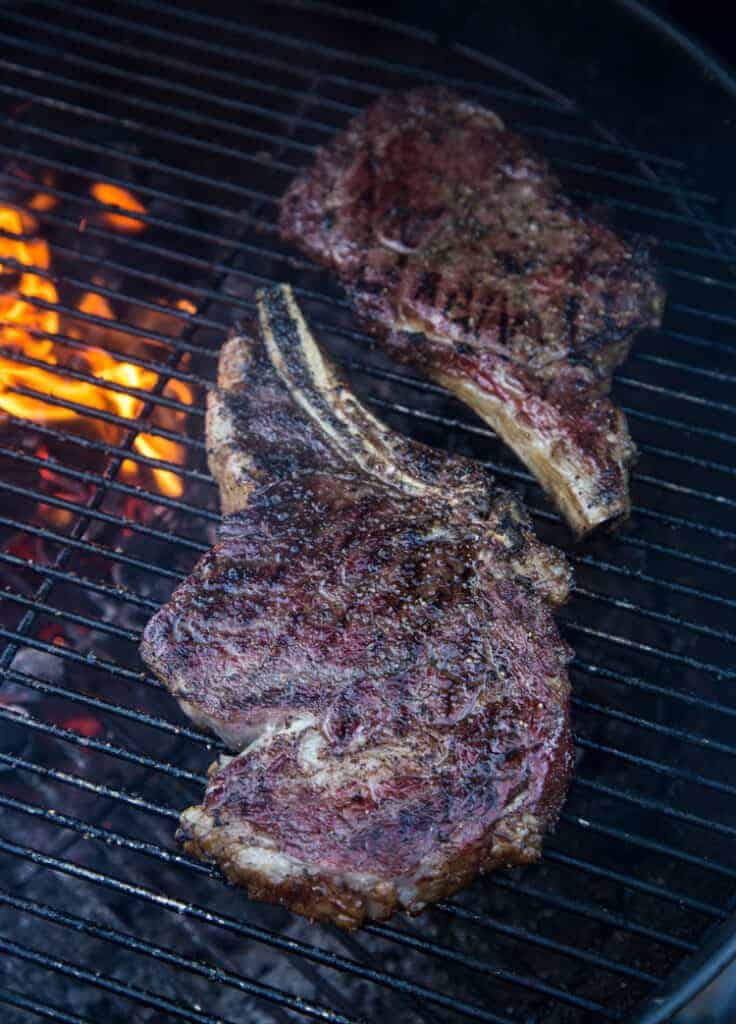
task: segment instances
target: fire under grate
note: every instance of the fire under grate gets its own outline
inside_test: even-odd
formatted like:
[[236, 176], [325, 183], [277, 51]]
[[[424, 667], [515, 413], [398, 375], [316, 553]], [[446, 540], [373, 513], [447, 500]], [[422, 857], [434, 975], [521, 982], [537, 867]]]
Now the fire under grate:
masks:
[[[254, 4], [238, 24], [193, 9], [137, 0], [108, 7], [47, 0], [3, 7], [0, 168], [0, 514], [2, 578], [0, 728], [0, 966], [4, 1020], [260, 1022], [303, 1020], [525, 1024], [625, 1020], [734, 908], [736, 787], [733, 781], [733, 609], [736, 605], [733, 529], [736, 353], [728, 343], [736, 320], [736, 285], [729, 275], [736, 232], [714, 222], [713, 198], [690, 185], [679, 161], [633, 149], [586, 119], [574, 103], [475, 51], [319, 4]], [[294, 173], [353, 114], [381, 91], [440, 80], [484, 101], [543, 148], [573, 195], [603, 205], [621, 230], [656, 236], [671, 295], [664, 328], [642, 337], [614, 387], [642, 452], [633, 480], [634, 517], [627, 531], [572, 551], [578, 585], [562, 626], [578, 655], [572, 669], [578, 771], [563, 817], [539, 865], [491, 876], [416, 920], [399, 919], [350, 936], [247, 901], [209, 868], [179, 853], [173, 838], [178, 812], [196, 799], [219, 743], [193, 728], [136, 656], [141, 627], [212, 541], [219, 517], [216, 491], [205, 467], [203, 400], [228, 326], [253, 315], [255, 289], [270, 281], [290, 281], [317, 332], [349, 373], [357, 391], [394, 427], [423, 441], [471, 455], [523, 493], [542, 537], [570, 549], [566, 532], [530, 477], [481, 422], [438, 388], [417, 380], [371, 351], [334, 283], [280, 242], [274, 226], [276, 202]]]

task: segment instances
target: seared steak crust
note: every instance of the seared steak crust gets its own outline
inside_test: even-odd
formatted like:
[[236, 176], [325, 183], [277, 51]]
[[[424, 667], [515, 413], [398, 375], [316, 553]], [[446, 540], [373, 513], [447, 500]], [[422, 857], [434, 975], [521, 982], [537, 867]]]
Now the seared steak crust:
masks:
[[315, 163], [295, 180], [281, 202], [281, 233], [318, 261], [336, 270], [364, 324], [395, 357], [420, 369], [465, 400], [496, 429], [538, 477], [578, 535], [628, 514], [628, 468], [635, 452], [623, 414], [607, 398], [613, 368], [626, 357], [635, 332], [659, 323], [664, 298], [644, 245], [631, 246], [567, 200], [545, 162], [492, 113], [441, 88], [381, 97], [317, 155]]
[[218, 392], [211, 399], [208, 422], [209, 459], [228, 505], [219, 540], [146, 627], [143, 656], [197, 722], [211, 726], [240, 754], [214, 765], [203, 803], [184, 812], [180, 835], [189, 851], [216, 863], [254, 898], [278, 901], [305, 915], [353, 928], [367, 919], [384, 920], [399, 907], [415, 913], [493, 867], [536, 859], [543, 834], [556, 820], [571, 771], [571, 747], [568, 718], [567, 648], [557, 634], [551, 611], [567, 596], [569, 572], [561, 555], [537, 542], [520, 502], [467, 461], [448, 457], [393, 435], [358, 404], [315, 346], [287, 289], [262, 299], [261, 336], [233, 338], [222, 352]]

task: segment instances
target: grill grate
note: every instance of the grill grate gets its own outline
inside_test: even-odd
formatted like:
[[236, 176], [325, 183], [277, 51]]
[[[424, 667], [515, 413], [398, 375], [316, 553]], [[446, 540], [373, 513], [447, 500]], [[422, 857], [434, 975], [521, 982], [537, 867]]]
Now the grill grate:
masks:
[[[14, 295], [32, 309], [59, 313], [59, 329], [26, 331], [75, 355], [60, 367], [13, 349], [2, 354], [14, 364], [140, 400], [135, 419], [20, 383], [10, 392], [56, 411], [45, 423], [11, 411], [0, 434], [3, 506], [0, 731], [0, 855], [8, 884], [0, 890], [1, 1001], [13, 1020], [83, 1021], [136, 1019], [208, 1022], [318, 1020], [347, 1024], [384, 1017], [406, 1023], [471, 1019], [503, 1023], [623, 1020], [731, 912], [736, 785], [732, 784], [732, 671], [736, 473], [733, 464], [736, 363], [729, 336], [736, 321], [736, 285], [729, 277], [736, 230], [712, 220], [715, 199], [687, 180], [683, 163], [632, 147], [587, 121], [575, 104], [512, 69], [457, 44], [444, 50], [433, 36], [316, 3], [259, 3], [240, 23], [151, 0], [126, 0], [111, 14], [92, 5], [45, 0], [5, 7], [0, 105], [5, 121], [0, 187], [11, 202], [24, 203], [41, 190], [55, 205], [32, 212], [52, 251], [52, 267], [2, 255], [2, 272], [31, 273], [59, 288], [54, 302], [19, 284]], [[141, 627], [210, 543], [218, 519], [216, 493], [204, 463], [203, 402], [228, 325], [253, 314], [255, 288], [272, 280], [290, 280], [315, 327], [365, 397], [400, 431], [471, 454], [524, 494], [542, 537], [566, 545], [567, 536], [533, 480], [484, 426], [438, 388], [398, 371], [370, 348], [329, 279], [281, 245], [274, 224], [277, 200], [290, 178], [318, 145], [379, 91], [441, 80], [493, 105], [519, 130], [538, 138], [572, 193], [606, 206], [622, 231], [656, 234], [669, 273], [671, 300], [664, 329], [643, 339], [615, 385], [643, 455], [633, 480], [634, 524], [630, 531], [573, 553], [579, 587], [562, 623], [578, 654], [572, 670], [579, 770], [565, 813], [540, 865], [489, 878], [418, 919], [342, 935], [233, 896], [214, 870], [177, 852], [172, 835], [179, 810], [195, 799], [220, 743], [188, 725], [155, 679], [142, 672], [136, 649]], [[88, 195], [96, 180], [131, 190], [147, 207], [124, 234], [99, 218], [126, 210]], [[100, 350], [152, 376], [152, 387], [104, 381], [83, 367], [85, 355]], [[91, 290], [113, 303], [117, 320], [78, 307], [75, 296]], [[180, 446], [187, 464], [135, 447], [144, 435]], [[159, 493], [154, 470], [180, 479], [181, 495]], [[147, 475], [131, 483], [122, 471], [130, 462]], [[0, 227], [2, 244], [25, 237]], [[171, 383], [191, 389], [191, 405]]]

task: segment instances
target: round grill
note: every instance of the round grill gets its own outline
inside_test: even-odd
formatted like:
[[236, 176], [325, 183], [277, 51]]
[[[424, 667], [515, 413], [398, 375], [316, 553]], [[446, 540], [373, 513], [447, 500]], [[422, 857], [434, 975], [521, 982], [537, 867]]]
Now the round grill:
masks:
[[[236, 21], [210, 13], [213, 5], [126, 0], [115, 6], [48, 1], [3, 5], [0, 166], [0, 472], [2, 551], [0, 742], [2, 1000], [8, 1020], [260, 1022], [303, 1020], [419, 1024], [469, 1019], [505, 1024], [665, 1020], [729, 959], [733, 950], [736, 808], [733, 677], [735, 404], [733, 229], [718, 222], [718, 200], [690, 179], [684, 160], [631, 145], [587, 115], [579, 103], [536, 81], [534, 66], [509, 67], [487, 38], [411, 29], [319, 2], [249, 4]], [[137, 658], [139, 631], [214, 538], [219, 503], [204, 460], [204, 396], [229, 326], [252, 316], [256, 288], [275, 281], [291, 282], [316, 332], [344, 367], [358, 393], [393, 427], [424, 442], [471, 455], [524, 495], [542, 537], [569, 550], [578, 586], [562, 617], [562, 631], [578, 653], [571, 670], [578, 769], [562, 819], [538, 866], [495, 874], [415, 920], [400, 919], [350, 935], [310, 924], [227, 888], [217, 872], [180, 854], [173, 839], [178, 812], [197, 798], [219, 743], [194, 729]], [[670, 292], [663, 329], [643, 335], [615, 381], [614, 397], [625, 410], [641, 454], [632, 482], [633, 520], [620, 534], [577, 548], [529, 474], [469, 410], [371, 350], [333, 280], [280, 242], [275, 225], [278, 198], [315, 149], [381, 92], [439, 81], [491, 107], [546, 154], [572, 196], [597, 207], [621, 232], [656, 237]]]

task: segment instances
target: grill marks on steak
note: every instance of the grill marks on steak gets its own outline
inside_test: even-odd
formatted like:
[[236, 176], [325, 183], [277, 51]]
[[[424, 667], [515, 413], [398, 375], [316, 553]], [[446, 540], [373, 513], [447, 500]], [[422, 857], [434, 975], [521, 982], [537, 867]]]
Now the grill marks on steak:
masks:
[[209, 463], [221, 489], [225, 513], [220, 539], [146, 628], [141, 653], [196, 722], [209, 725], [240, 753], [213, 766], [203, 803], [183, 812], [180, 834], [188, 851], [216, 863], [254, 898], [277, 901], [311, 917], [354, 928], [366, 919], [383, 920], [400, 907], [413, 913], [460, 888], [485, 869], [536, 859], [544, 832], [557, 818], [571, 768], [566, 647], [559, 638], [551, 613], [567, 596], [570, 573], [561, 555], [539, 543], [519, 502], [474, 465], [396, 436], [362, 407], [324, 359], [286, 287], [260, 298], [260, 333], [231, 339], [221, 354], [218, 390], [210, 396], [207, 429]]
[[659, 324], [664, 298], [643, 245], [631, 246], [571, 204], [544, 162], [493, 113], [441, 89], [425, 89], [380, 98], [317, 155], [314, 164], [295, 180], [281, 202], [281, 233], [318, 261], [337, 272], [363, 322], [391, 354], [425, 372], [474, 408], [525, 461], [578, 535], [628, 514], [628, 469], [635, 452], [624, 416], [607, 398], [613, 368], [625, 358], [636, 331]]

